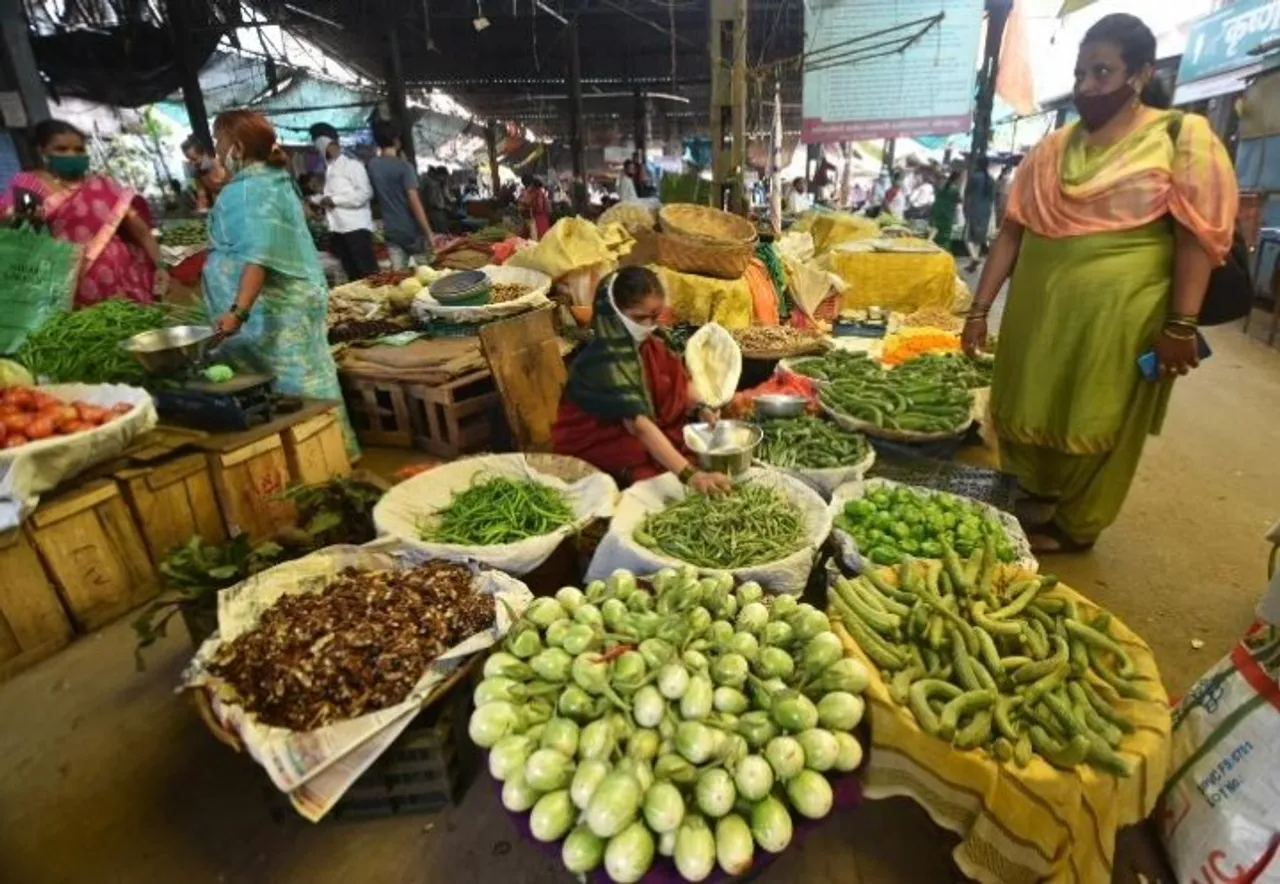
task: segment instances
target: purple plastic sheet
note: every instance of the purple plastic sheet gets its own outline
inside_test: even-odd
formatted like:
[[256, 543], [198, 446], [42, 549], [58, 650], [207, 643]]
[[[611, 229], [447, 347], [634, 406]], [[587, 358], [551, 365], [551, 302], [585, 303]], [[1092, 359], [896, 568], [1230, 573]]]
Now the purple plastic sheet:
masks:
[[[833, 776], [827, 775], [833, 790], [833, 812], [858, 806], [862, 799], [861, 784], [855, 772]], [[747, 874], [736, 879], [725, 873], [717, 866], [705, 881], [709, 884], [721, 884], [732, 881], [747, 881], [770, 866], [781, 854], [771, 854], [756, 846], [754, 864]], [[642, 880], [640, 884], [687, 884], [676, 868], [672, 859], [655, 854], [654, 864]], [[561, 841], [545, 843], [533, 838], [529, 823], [529, 813], [506, 812], [525, 842], [538, 848], [546, 855], [560, 858]], [[812, 833], [818, 830], [831, 816], [818, 820], [809, 820], [792, 811], [793, 837], [788, 849], [794, 848]], [[589, 884], [612, 884], [602, 866], [586, 877]], [[490, 782], [501, 792], [502, 784], [490, 778]]]

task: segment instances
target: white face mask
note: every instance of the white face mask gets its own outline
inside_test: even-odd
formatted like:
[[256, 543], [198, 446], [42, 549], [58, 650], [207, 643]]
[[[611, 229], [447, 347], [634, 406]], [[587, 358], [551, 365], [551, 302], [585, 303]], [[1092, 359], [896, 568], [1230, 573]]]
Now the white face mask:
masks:
[[334, 142], [332, 139], [326, 136], [317, 136], [313, 143], [316, 150], [323, 156], [327, 157], [327, 147]]
[[635, 343], [640, 344], [649, 338], [657, 329], [657, 323], [640, 323], [630, 318], [618, 307], [613, 295], [613, 283], [616, 276], [611, 278], [608, 287], [608, 296], [610, 303], [627, 331]]

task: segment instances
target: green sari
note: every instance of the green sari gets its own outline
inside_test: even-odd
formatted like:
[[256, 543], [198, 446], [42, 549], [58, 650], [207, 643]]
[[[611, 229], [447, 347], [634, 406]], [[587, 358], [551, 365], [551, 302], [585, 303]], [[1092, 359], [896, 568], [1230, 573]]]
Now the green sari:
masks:
[[1141, 378], [1136, 359], [1150, 347], [1162, 326], [1170, 296], [1174, 249], [1173, 226], [1164, 220], [1133, 229], [1050, 240], [1025, 229], [1000, 330], [991, 404], [1003, 465], [1030, 494], [1057, 501], [1055, 525], [1078, 543], [1090, 543], [1115, 520], [1134, 477], [1146, 435], [1159, 431], [1173, 382], [1152, 383]]

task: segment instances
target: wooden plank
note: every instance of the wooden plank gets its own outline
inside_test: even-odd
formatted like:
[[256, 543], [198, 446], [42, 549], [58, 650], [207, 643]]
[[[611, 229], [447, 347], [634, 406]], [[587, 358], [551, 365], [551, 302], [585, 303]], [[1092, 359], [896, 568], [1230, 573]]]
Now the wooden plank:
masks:
[[[53, 513], [62, 517], [40, 519], [39, 509], [32, 521], [31, 536], [50, 572], [59, 595], [77, 626], [86, 631], [102, 626], [154, 595], [158, 589], [158, 581], [140, 534], [115, 483], [103, 479], [55, 503]], [[110, 490], [104, 497], [103, 487]]]
[[295, 509], [289, 501], [272, 499], [290, 485], [292, 479], [282, 441], [278, 435], [272, 439], [252, 441], [246, 447], [254, 452], [250, 455], [237, 451], [223, 453], [211, 452], [209, 456], [214, 488], [220, 504], [227, 533], [231, 536], [241, 532], [248, 533], [255, 542], [266, 539], [294, 521]]
[[191, 444], [200, 449], [211, 452], [227, 452], [242, 449], [249, 444], [265, 439], [278, 436], [283, 430], [330, 410], [338, 403], [328, 400], [303, 399], [301, 408], [294, 412], [280, 414], [268, 422], [243, 431], [228, 433], [210, 433], [202, 438], [194, 439]]
[[557, 417], [561, 395], [567, 379], [567, 373], [552, 319], [552, 309], [542, 309], [508, 320], [488, 324], [479, 330], [482, 349], [488, 361], [498, 394], [518, 449], [526, 451], [549, 451], [551, 447], [551, 430]]
[[118, 474], [124, 496], [141, 531], [152, 560], [158, 563], [193, 534], [198, 534], [208, 543], [219, 543], [227, 539], [207, 457], [203, 454], [190, 454], [153, 468], [126, 471]]
[[293, 481], [304, 484], [320, 483], [351, 473], [351, 463], [345, 445], [340, 421], [336, 409], [289, 429], [283, 433], [283, 442]]
[[47, 500], [32, 514], [32, 523], [38, 528], [58, 522], [112, 498], [118, 493], [115, 483], [108, 479], [101, 479], [86, 484], [78, 489], [60, 494]]

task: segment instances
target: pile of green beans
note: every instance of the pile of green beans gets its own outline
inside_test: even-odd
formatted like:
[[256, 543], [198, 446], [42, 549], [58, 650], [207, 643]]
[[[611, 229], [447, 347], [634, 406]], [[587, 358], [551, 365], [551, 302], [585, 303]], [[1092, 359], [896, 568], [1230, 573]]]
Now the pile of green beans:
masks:
[[866, 439], [861, 434], [844, 430], [832, 423], [809, 415], [804, 415], [796, 418], [770, 420], [761, 424], [764, 435], [758, 453], [759, 459], [773, 466], [783, 468], [819, 469], [854, 466], [866, 457], [868, 450]]
[[1123, 715], [1123, 700], [1150, 700], [1128, 650], [1110, 631], [1110, 613], [1085, 616], [1073, 598], [1057, 590], [1057, 578], [1000, 566], [992, 537], [987, 537], [982, 548], [966, 561], [946, 546], [941, 559], [903, 559], [896, 569], [872, 570], [855, 579], [838, 578], [829, 591], [830, 606], [865, 655], [879, 667], [894, 702], [907, 707], [922, 730], [962, 749], [982, 748], [999, 760], [1025, 767], [1034, 753], [1056, 767], [1070, 769], [1083, 763], [1116, 776], [1130, 776], [1131, 764], [1116, 751], [1136, 727]]
[[532, 537], [546, 535], [573, 521], [574, 513], [564, 495], [548, 485], [530, 480], [518, 480], [502, 477], [490, 477], [476, 482], [468, 489], [454, 494], [449, 504], [418, 526], [421, 539], [429, 542], [473, 546], [487, 546], [517, 542]]
[[805, 524], [802, 514], [785, 496], [771, 488], [754, 484], [739, 484], [725, 495], [715, 496], [691, 493], [681, 501], [647, 517], [633, 535], [636, 542], [654, 551], [699, 567], [731, 569], [753, 566], [782, 559], [801, 548], [805, 538]]
[[54, 316], [29, 335], [19, 352], [18, 358], [35, 376], [48, 378], [50, 382], [115, 383], [139, 383], [145, 379], [145, 372], [134, 357], [120, 349], [119, 344], [134, 335], [164, 327], [168, 324], [166, 311], [162, 307], [142, 305], [120, 298], [114, 298], [86, 308]]

